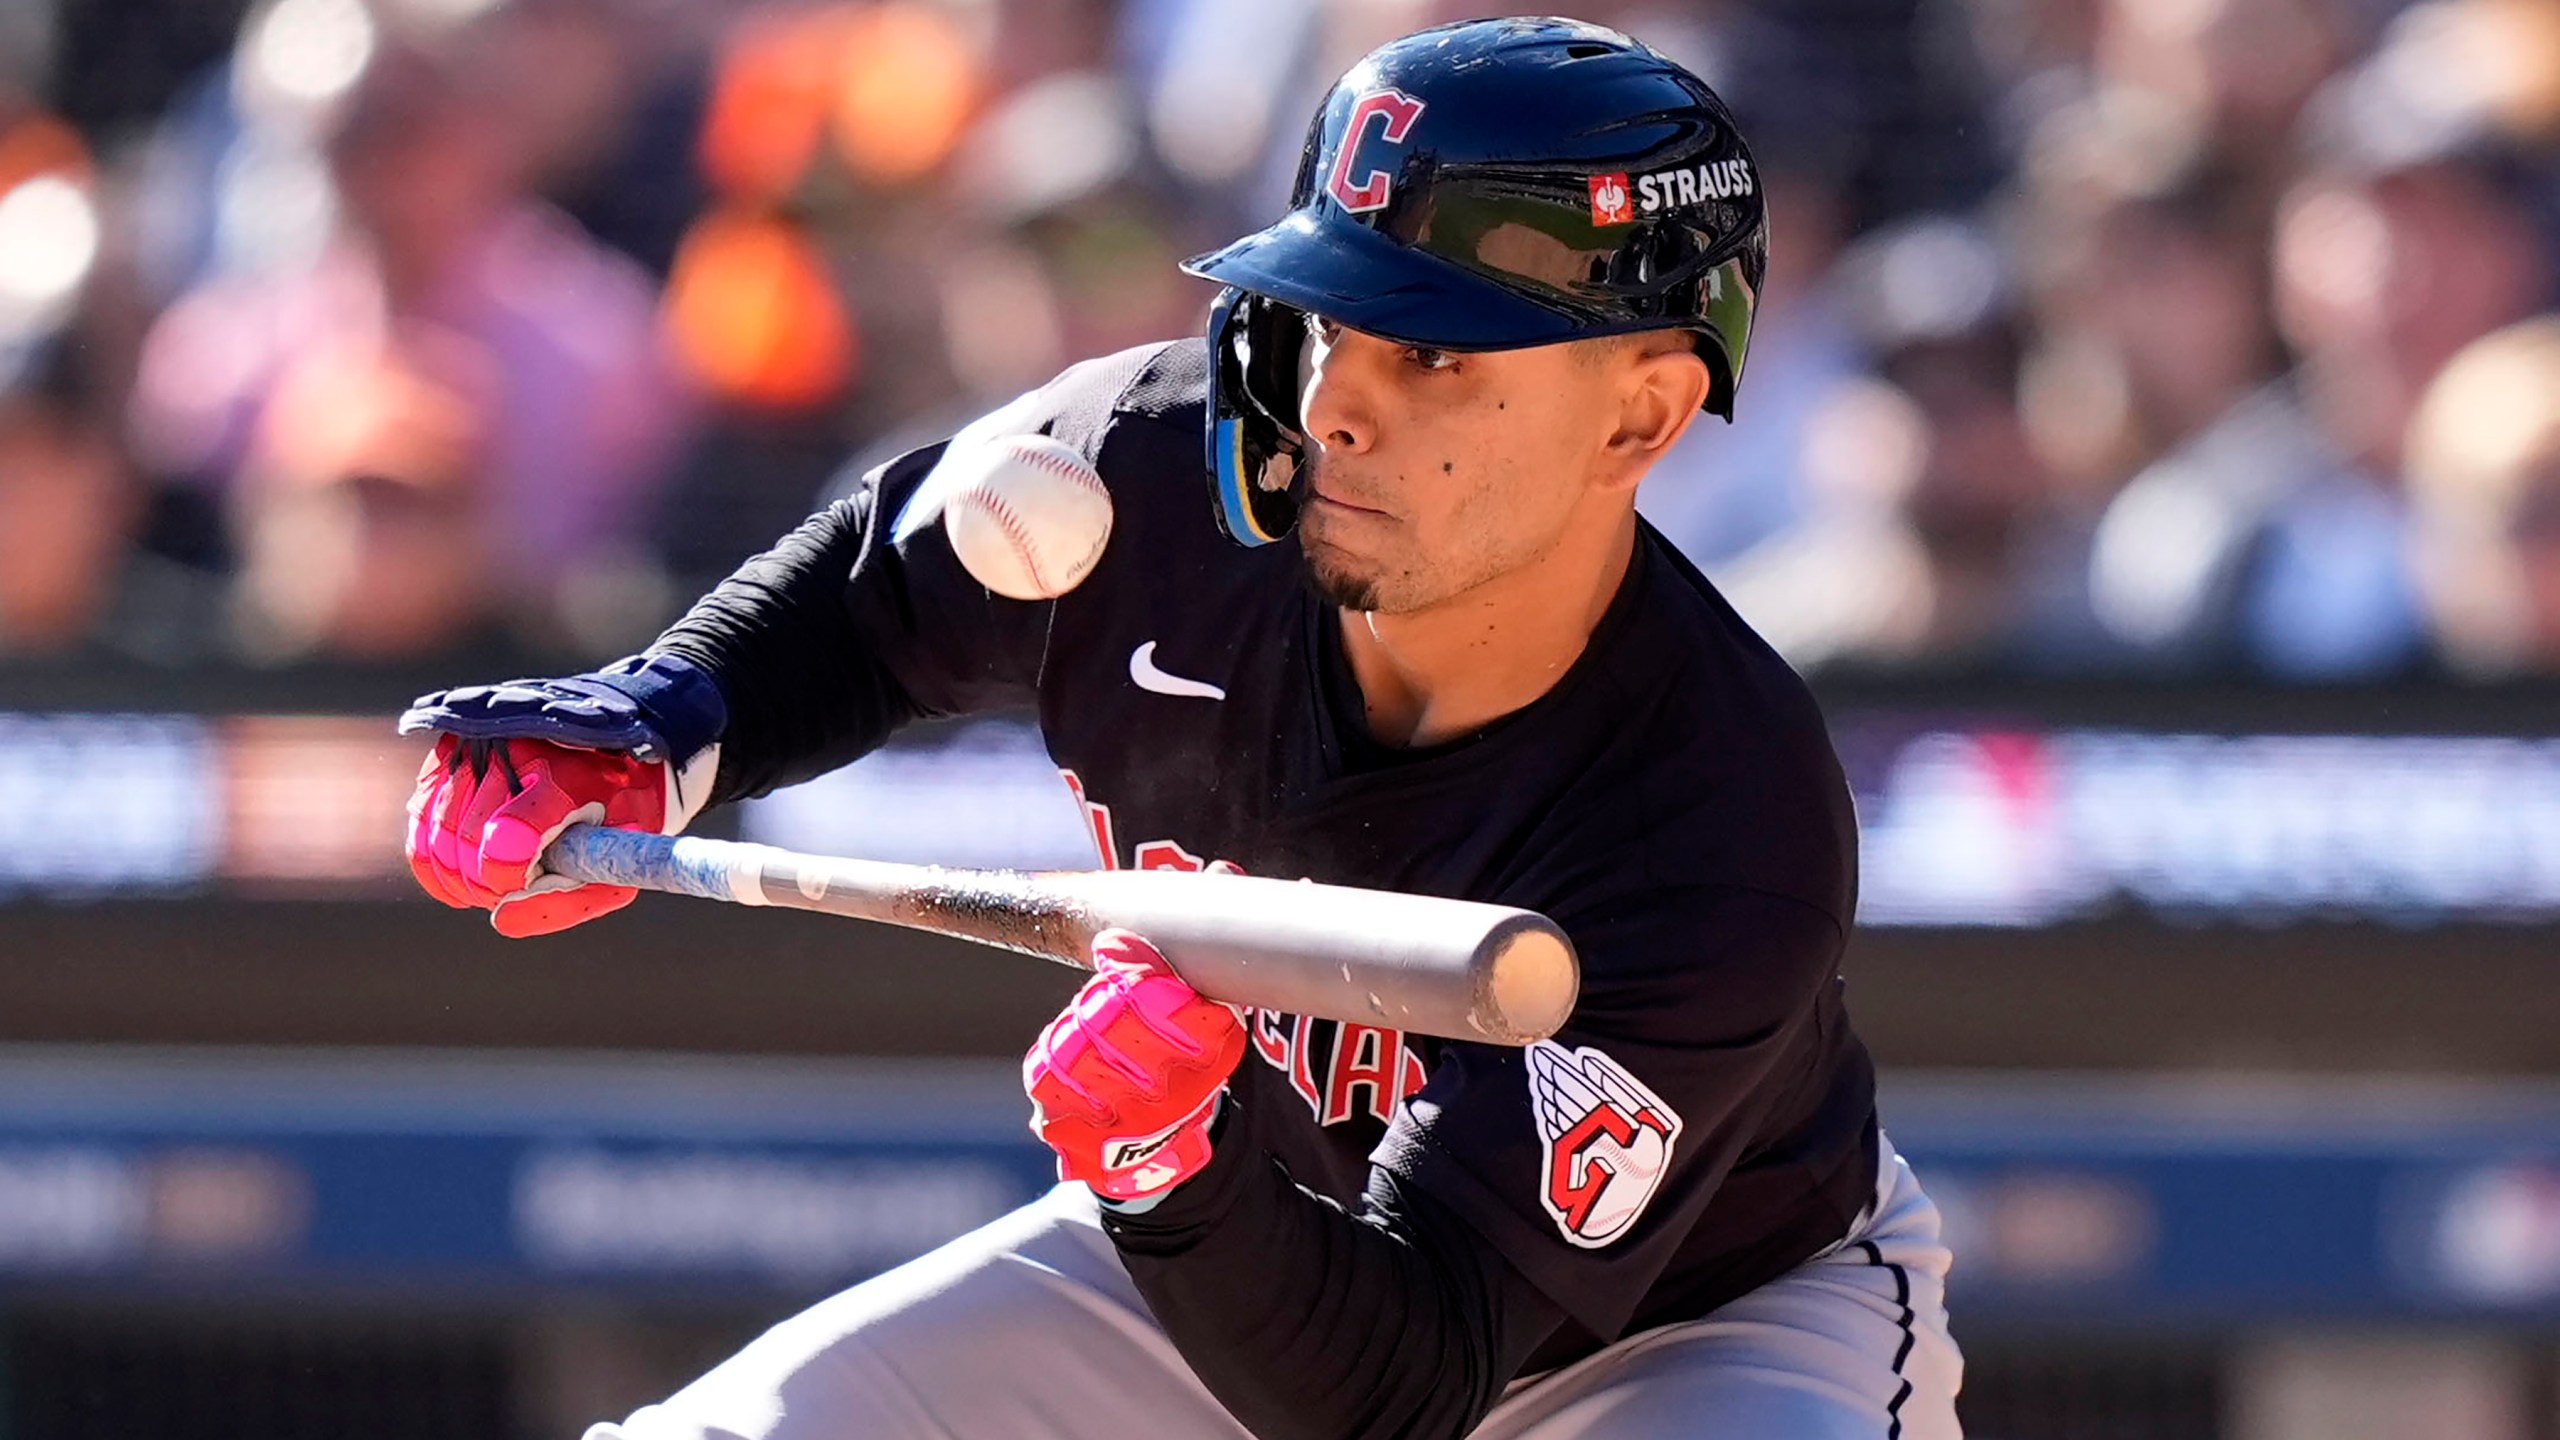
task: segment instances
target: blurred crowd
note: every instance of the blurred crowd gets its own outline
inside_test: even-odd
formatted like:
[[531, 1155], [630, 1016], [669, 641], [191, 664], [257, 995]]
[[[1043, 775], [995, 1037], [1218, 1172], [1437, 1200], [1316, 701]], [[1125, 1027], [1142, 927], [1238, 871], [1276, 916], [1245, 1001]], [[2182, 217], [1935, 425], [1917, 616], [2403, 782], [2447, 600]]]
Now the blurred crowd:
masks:
[[[496, 642], [589, 659], [623, 652], [864, 462], [947, 431], [1080, 357], [1198, 329], [1210, 294], [1174, 265], [1278, 213], [1314, 101], [1349, 60], [1392, 34], [1480, 11], [1437, 0], [357, 0], [0, 0], [0, 664], [13, 655], [271, 663], [396, 660]], [[2348, 680], [2560, 673], [2560, 0], [1589, 0], [1576, 13], [1624, 28], [1700, 70], [1736, 104], [1767, 178], [1775, 251], [1735, 426], [1704, 422], [1646, 485], [1644, 509], [1794, 661], [1815, 671]]]

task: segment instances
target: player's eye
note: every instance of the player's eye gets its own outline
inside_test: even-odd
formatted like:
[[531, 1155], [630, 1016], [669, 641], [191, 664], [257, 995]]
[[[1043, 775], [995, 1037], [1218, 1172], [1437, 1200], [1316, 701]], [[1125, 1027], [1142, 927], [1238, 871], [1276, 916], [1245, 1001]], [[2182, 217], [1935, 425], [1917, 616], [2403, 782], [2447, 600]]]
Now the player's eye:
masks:
[[1405, 347], [1404, 356], [1408, 363], [1428, 372], [1445, 372], [1455, 370], [1459, 363], [1458, 357], [1451, 352], [1431, 347]]
[[1305, 328], [1308, 336], [1322, 344], [1330, 345], [1338, 338], [1342, 327], [1336, 322], [1319, 315], [1310, 312], [1305, 315]]

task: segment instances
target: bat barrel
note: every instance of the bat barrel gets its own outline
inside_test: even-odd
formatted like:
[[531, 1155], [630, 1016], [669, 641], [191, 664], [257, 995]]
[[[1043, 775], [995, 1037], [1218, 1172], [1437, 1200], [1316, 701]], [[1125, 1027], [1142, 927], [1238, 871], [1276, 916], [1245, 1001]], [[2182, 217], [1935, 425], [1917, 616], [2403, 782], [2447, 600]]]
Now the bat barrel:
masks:
[[1082, 909], [1151, 940], [1188, 984], [1208, 996], [1276, 1011], [1312, 1015], [1438, 1036], [1518, 1046], [1548, 1036], [1563, 1025], [1578, 994], [1578, 963], [1571, 942], [1553, 921], [1531, 911], [1474, 902], [1236, 875], [1118, 871], [1038, 876], [1082, 903]]
[[955, 870], [806, 855], [766, 846], [572, 825], [551, 846], [544, 863], [565, 878], [745, 903], [807, 909], [929, 930], [1081, 965], [1092, 937], [1103, 928], [1126, 928], [1155, 944], [1181, 978], [1205, 995], [1235, 1004], [1446, 1037], [1520, 1046], [1560, 1029], [1577, 999], [1578, 965], [1571, 942], [1552, 921], [1533, 912], [1481, 903], [1236, 875], [1138, 871], [1022, 873]]
[[1535, 912], [1521, 911], [1490, 934], [1473, 972], [1480, 977], [1472, 1023], [1477, 1037], [1499, 1044], [1524, 1045], [1549, 1037], [1562, 1027], [1578, 1000], [1578, 957], [1569, 939], [1555, 922]]

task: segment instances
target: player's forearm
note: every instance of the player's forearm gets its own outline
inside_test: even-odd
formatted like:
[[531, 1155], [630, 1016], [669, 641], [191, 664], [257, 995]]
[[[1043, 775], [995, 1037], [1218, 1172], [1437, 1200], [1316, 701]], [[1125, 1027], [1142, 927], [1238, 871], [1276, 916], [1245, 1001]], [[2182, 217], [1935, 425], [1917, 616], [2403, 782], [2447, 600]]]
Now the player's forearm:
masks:
[[706, 594], [650, 648], [684, 656], [711, 672], [729, 707], [714, 800], [756, 795], [832, 769], [873, 750], [919, 711], [845, 601], [848, 580], [864, 557], [871, 499], [867, 494], [829, 506]]
[[1465, 1435], [1485, 1414], [1520, 1362], [1558, 1322], [1561, 1314], [1494, 1259], [1455, 1235], [1456, 1219], [1380, 1174], [1363, 1209], [1356, 1214], [1293, 1183], [1251, 1139], [1252, 1121], [1241, 1104], [1219, 1136], [1219, 1159], [1150, 1212], [1108, 1215], [1105, 1222], [1148, 1305], [1202, 1381], [1259, 1440], [1438, 1440]]

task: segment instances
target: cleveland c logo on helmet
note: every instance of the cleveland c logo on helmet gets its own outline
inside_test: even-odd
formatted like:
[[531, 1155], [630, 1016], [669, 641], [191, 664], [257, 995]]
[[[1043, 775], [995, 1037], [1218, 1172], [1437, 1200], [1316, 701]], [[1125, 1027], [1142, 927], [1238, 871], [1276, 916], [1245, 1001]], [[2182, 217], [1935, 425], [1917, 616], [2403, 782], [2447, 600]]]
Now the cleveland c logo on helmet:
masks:
[[1393, 174], [1387, 169], [1369, 168], [1354, 183], [1353, 168], [1371, 119], [1382, 120], [1381, 139], [1390, 144], [1402, 144], [1425, 107], [1423, 102], [1390, 87], [1359, 95], [1345, 124], [1342, 140], [1327, 182], [1327, 191], [1345, 211], [1357, 214], [1383, 209], [1389, 201]]

